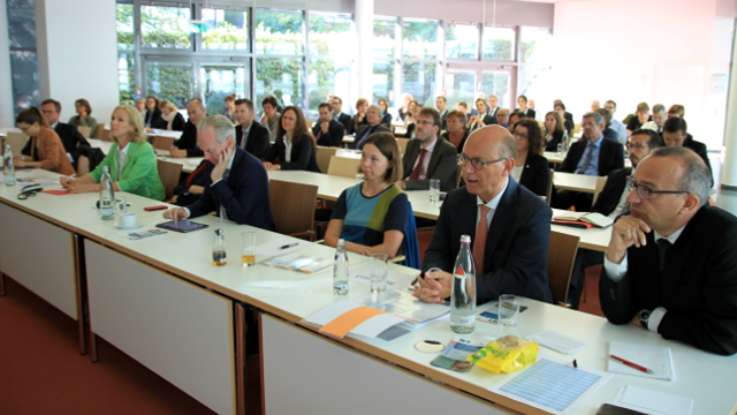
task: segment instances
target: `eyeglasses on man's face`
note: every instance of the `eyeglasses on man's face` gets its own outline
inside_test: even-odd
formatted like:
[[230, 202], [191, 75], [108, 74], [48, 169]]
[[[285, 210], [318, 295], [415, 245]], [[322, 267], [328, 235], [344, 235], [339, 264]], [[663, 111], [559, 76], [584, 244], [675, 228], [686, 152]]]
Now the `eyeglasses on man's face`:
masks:
[[488, 165], [491, 165], [503, 161], [508, 159], [506, 158], [501, 158], [493, 160], [485, 160], [481, 158], [475, 157], [469, 157], [463, 153], [458, 154], [458, 165], [462, 167], [468, 164], [470, 164], [474, 170], [478, 170]]
[[634, 181], [632, 183], [632, 188], [637, 194], [640, 199], [647, 200], [655, 197], [661, 195], [669, 195], [684, 194], [688, 194], [689, 192], [685, 190], [662, 190], [654, 189], [652, 186]]

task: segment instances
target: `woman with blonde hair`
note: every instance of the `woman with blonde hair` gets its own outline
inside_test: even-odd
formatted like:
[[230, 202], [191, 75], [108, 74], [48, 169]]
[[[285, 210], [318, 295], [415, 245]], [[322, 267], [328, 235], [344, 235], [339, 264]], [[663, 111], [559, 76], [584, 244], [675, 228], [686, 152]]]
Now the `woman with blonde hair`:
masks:
[[162, 118], [166, 123], [166, 130], [175, 131], [183, 131], [185, 125], [185, 121], [183, 116], [179, 113], [177, 108], [173, 102], [166, 100], [162, 100], [159, 105], [160, 111], [161, 109]]
[[104, 166], [108, 168], [116, 191], [123, 191], [158, 200], [163, 200], [165, 196], [164, 189], [159, 176], [156, 157], [153, 148], [146, 140], [142, 118], [140, 114], [135, 108], [128, 106], [119, 106], [114, 109], [111, 118], [111, 136], [116, 145], [112, 145], [106, 156], [98, 166], [91, 172], [75, 178], [63, 177], [60, 181], [63, 187], [74, 193], [91, 192], [96, 192], [101, 189], [100, 180]]

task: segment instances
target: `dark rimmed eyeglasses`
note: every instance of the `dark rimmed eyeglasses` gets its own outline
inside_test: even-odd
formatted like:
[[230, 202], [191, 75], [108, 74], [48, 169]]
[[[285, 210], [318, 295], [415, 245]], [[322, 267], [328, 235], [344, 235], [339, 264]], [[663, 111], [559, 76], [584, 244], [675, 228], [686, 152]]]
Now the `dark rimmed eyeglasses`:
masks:
[[690, 192], [683, 190], [661, 190], [653, 189], [651, 186], [633, 181], [632, 184], [632, 190], [636, 191], [639, 198], [644, 199], [650, 199], [656, 196], [669, 194], [673, 195], [678, 194], [687, 194]]
[[474, 170], [478, 170], [488, 165], [494, 164], [508, 159], [506, 158], [501, 158], [494, 160], [486, 160], [476, 157], [471, 158], [467, 156], [463, 153], [460, 153], [457, 160], [459, 166], [463, 167], [467, 164], [470, 164]]

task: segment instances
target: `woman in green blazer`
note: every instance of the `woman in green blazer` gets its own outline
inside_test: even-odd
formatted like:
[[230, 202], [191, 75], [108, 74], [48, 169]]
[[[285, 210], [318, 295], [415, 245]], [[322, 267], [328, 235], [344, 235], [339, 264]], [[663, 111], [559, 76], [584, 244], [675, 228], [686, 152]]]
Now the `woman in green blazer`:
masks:
[[92, 172], [76, 178], [68, 177], [62, 177], [61, 182], [62, 186], [74, 193], [99, 191], [101, 187], [99, 183], [103, 167], [108, 167], [114, 183], [115, 191], [123, 191], [162, 201], [165, 197], [165, 192], [158, 173], [156, 156], [152, 147], [147, 141], [143, 133], [143, 123], [140, 114], [131, 106], [117, 106], [113, 112], [111, 119], [111, 136], [117, 145], [112, 146], [104, 159]]

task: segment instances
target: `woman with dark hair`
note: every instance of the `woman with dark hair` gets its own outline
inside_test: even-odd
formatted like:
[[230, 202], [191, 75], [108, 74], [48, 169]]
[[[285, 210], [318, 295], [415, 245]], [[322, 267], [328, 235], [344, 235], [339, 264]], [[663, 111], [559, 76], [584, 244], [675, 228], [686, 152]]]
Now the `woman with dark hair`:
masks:
[[380, 114], [382, 118], [381, 123], [387, 127], [391, 126], [392, 116], [389, 112], [389, 105], [388, 101], [384, 98], [380, 98], [377, 104], [381, 110], [381, 114]]
[[545, 132], [545, 151], [554, 152], [558, 152], [558, 145], [567, 141], [567, 133], [564, 127], [563, 121], [559, 113], [555, 111], [550, 111], [545, 116], [544, 124]]
[[406, 130], [404, 134], [397, 134], [398, 137], [409, 138], [413, 138], [416, 125], [416, 119], [420, 112], [421, 108], [418, 102], [414, 100], [411, 100], [408, 105], [407, 110], [403, 119], [404, 121]]
[[74, 174], [74, 170], [65, 150], [60, 138], [54, 130], [47, 127], [39, 109], [32, 107], [21, 112], [16, 118], [16, 125], [22, 132], [30, 137], [30, 156], [23, 155], [14, 157], [14, 165], [18, 168], [39, 168], [52, 171], [65, 175], [70, 175]]
[[281, 114], [277, 131], [275, 143], [270, 148], [264, 163], [264, 167], [268, 170], [305, 170], [319, 172], [315, 159], [315, 150], [313, 140], [307, 128], [305, 119], [301, 110], [294, 106], [287, 106]]
[[363, 130], [368, 124], [367, 120], [366, 115], [369, 105], [368, 101], [363, 98], [359, 98], [356, 103], [355, 107], [356, 109], [356, 113], [352, 119], [351, 130], [346, 133], [348, 134], [353, 134]]
[[363, 181], [344, 190], [337, 201], [325, 235], [325, 244], [335, 247], [339, 239], [345, 239], [347, 250], [365, 255], [374, 254], [385, 254], [391, 258], [401, 253], [405, 240], [409, 238], [406, 233], [409, 216], [413, 214], [407, 197], [395, 183], [402, 178], [402, 161], [395, 138], [391, 133], [383, 132], [370, 135], [363, 148], [360, 167], [364, 177]]
[[90, 129], [90, 137], [94, 137], [98, 123], [95, 118], [91, 116], [92, 110], [88, 100], [81, 98], [75, 101], [75, 110], [77, 114], [69, 119], [68, 124], [78, 127], [86, 127]]
[[145, 105], [146, 110], [144, 118], [144, 127], [147, 128], [163, 129], [166, 128], [166, 122], [163, 120], [161, 112], [159, 108], [159, 100], [154, 96], [151, 95], [146, 98]]
[[513, 128], [513, 133], [515, 138], [516, 148], [515, 164], [511, 173], [512, 177], [531, 191], [536, 194], [542, 196], [547, 196], [547, 190], [550, 178], [550, 172], [548, 162], [542, 155], [543, 149], [543, 140], [539, 124], [534, 119], [523, 119], [515, 124]]
[[447, 115], [447, 130], [441, 134], [441, 137], [445, 139], [455, 146], [460, 154], [462, 150], [466, 140], [469, 134], [469, 130], [465, 128], [466, 122], [466, 116], [462, 111], [454, 110]]

